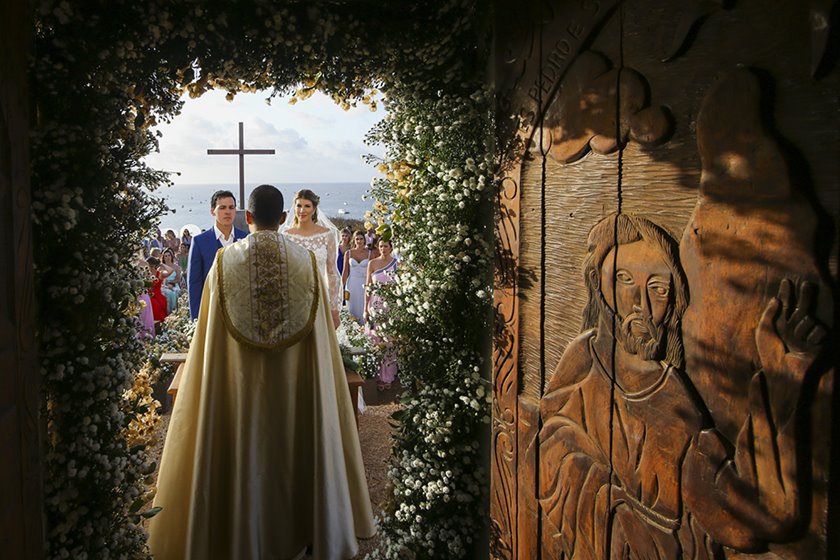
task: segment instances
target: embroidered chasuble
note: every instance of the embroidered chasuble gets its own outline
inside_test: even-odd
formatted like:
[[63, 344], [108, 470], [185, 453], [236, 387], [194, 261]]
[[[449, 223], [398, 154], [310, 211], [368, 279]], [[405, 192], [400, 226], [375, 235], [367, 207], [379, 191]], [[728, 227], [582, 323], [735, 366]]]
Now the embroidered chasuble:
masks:
[[371, 537], [375, 531], [354, 416], [326, 293], [312, 254], [275, 232], [260, 231], [219, 251], [207, 279], [196, 326], [163, 450], [154, 505], [164, 509], [149, 522], [150, 547], [155, 559], [301, 559], [309, 546], [313, 559], [349, 559], [357, 554], [357, 537]]

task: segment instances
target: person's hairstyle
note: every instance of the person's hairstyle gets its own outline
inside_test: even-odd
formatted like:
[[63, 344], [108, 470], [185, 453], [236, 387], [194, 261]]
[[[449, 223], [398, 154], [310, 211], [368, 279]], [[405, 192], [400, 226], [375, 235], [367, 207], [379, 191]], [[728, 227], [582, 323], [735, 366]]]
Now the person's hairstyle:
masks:
[[160, 260], [152, 256], [151, 256], [147, 258], [146, 259], [147, 264], [151, 267], [158, 267], [160, 264]]
[[167, 255], [168, 254], [172, 259], [172, 263], [174, 264], [176, 260], [175, 258], [174, 251], [170, 248], [166, 248], [161, 254], [161, 261], [165, 261], [163, 257]]
[[381, 237], [376, 240], [376, 242], [377, 248], [380, 243], [387, 243], [390, 248], [393, 249], [394, 244], [393, 243], [393, 238], [387, 239]]
[[186, 228], [184, 228], [181, 234], [182, 239], [183, 238], [186, 237], [187, 239], [191, 239], [192, 236], [190, 230]]
[[341, 230], [342, 235], [346, 233], [352, 237], [353, 233], [351, 229], [352, 228], [346, 227]]
[[274, 227], [279, 225], [284, 209], [284, 199], [282, 194], [275, 186], [265, 184], [257, 187], [251, 192], [248, 202], [248, 209], [255, 225], [259, 227]]
[[161, 249], [157, 247], [152, 247], [149, 252], [150, 256], [157, 258], [161, 253]]
[[229, 197], [234, 199], [234, 205], [236, 205], [236, 199], [234, 195], [231, 191], [227, 190], [218, 190], [212, 195], [210, 203], [210, 208], [213, 209], [215, 208], [219, 199], [223, 198], [227, 198]]
[[613, 214], [606, 217], [593, 227], [587, 239], [587, 254], [583, 264], [584, 280], [588, 293], [588, 301], [583, 313], [583, 331], [597, 326], [601, 309], [610, 309], [601, 290], [601, 273], [604, 261], [611, 250], [618, 245], [624, 245], [639, 241], [644, 241], [654, 247], [670, 270], [674, 289], [672, 293], [672, 307], [664, 321], [667, 331], [666, 361], [677, 367], [682, 367], [684, 358], [681, 334], [681, 320], [689, 301], [689, 292], [688, 283], [680, 263], [677, 243], [663, 228], [644, 218], [625, 214]]
[[[297, 200], [302, 199], [310, 201], [313, 206], [312, 221], [317, 223], [318, 217], [318, 209], [320, 197], [312, 191], [308, 189], [301, 189], [295, 193], [293, 204], [296, 204]], [[294, 217], [293, 220], [293, 225], [297, 227], [298, 223], [297, 213], [295, 212], [293, 206], [292, 212]]]
[[357, 237], [361, 237], [366, 239], [366, 235], [364, 230], [357, 230], [353, 233], [352, 237], [355, 239]]
[[175, 233], [172, 229], [168, 229], [165, 234], [167, 237], [171, 236], [171, 238], [175, 239]]

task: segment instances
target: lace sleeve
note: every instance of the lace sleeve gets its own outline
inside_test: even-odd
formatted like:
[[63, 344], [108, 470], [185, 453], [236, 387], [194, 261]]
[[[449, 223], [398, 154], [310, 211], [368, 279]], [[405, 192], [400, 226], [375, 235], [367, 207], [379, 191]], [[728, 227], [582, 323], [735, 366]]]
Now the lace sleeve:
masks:
[[326, 271], [328, 283], [328, 294], [331, 309], [336, 310], [340, 309], [342, 300], [341, 285], [341, 280], [337, 266], [337, 240], [335, 235], [327, 235], [327, 246]]

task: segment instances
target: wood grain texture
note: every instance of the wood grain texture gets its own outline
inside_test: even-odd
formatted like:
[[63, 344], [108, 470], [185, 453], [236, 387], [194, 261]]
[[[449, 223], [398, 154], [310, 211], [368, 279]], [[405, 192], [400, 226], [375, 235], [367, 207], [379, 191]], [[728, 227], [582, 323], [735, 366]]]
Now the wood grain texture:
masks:
[[618, 155], [602, 156], [592, 153], [574, 166], [563, 166], [549, 159], [547, 165], [546, 211], [548, 216], [546, 231], [546, 253], [550, 258], [546, 273], [546, 321], [545, 344], [546, 377], [550, 376], [569, 342], [580, 332], [583, 316], [583, 310], [587, 300], [581, 268], [586, 251], [586, 240], [592, 227], [605, 216], [617, 210]]
[[495, 320], [493, 346], [493, 393], [491, 447], [491, 493], [490, 497], [491, 537], [490, 550], [493, 558], [506, 559], [515, 558], [517, 519], [517, 447], [518, 339], [518, 300], [516, 296], [516, 270], [519, 248], [519, 166], [512, 168], [516, 179], [505, 177], [499, 178], [498, 210], [499, 220], [496, 227], [497, 258], [494, 291]]
[[520, 397], [518, 401], [518, 465], [517, 528], [517, 544], [516, 557], [523, 560], [537, 557], [539, 545], [539, 532], [540, 514], [537, 496], [537, 471], [538, 451], [537, 436], [539, 429], [539, 402], [528, 398]]
[[542, 177], [542, 156], [532, 154], [522, 165], [522, 184], [527, 187], [522, 189], [521, 199], [519, 283], [519, 369], [521, 382], [520, 394], [538, 400], [541, 393], [540, 362], [540, 345], [541, 337], [540, 328], [542, 279], [541, 274], [541, 248], [544, 236], [541, 226], [542, 201], [540, 197]]
[[4, 459], [0, 463], [0, 493], [3, 497], [0, 507], [0, 550], [9, 558], [32, 559], [42, 558], [44, 554], [42, 514], [39, 377], [35, 353], [35, 319], [31, 224], [30, 215], [29, 104], [27, 94], [27, 59], [31, 44], [32, 21], [27, 3], [6, 2], [0, 9], [0, 96], [0, 215], [1, 262], [3, 279], [0, 283], [0, 388], [0, 453]]
[[[830, 325], [837, 310], [829, 295], [837, 280], [838, 164], [838, 121], [837, 70], [810, 81], [807, 7], [788, 0], [768, 11], [766, 4], [745, 0], [710, 11], [695, 35], [683, 38], [687, 46], [672, 62], [662, 63], [660, 55], [674, 39], [671, 25], [681, 6], [662, 0], [642, 0], [624, 5], [623, 12], [609, 21], [589, 47], [638, 72], [649, 84], [647, 104], [667, 107], [675, 126], [667, 142], [652, 147], [629, 143], [618, 156], [589, 155], [573, 166], [542, 158], [536, 145], [522, 169], [520, 329], [522, 394], [520, 405], [542, 394], [542, 384], [580, 330], [580, 316], [587, 299], [580, 271], [587, 233], [598, 220], [619, 208], [623, 213], [647, 217], [679, 241], [698, 212], [698, 193], [703, 167], [697, 143], [697, 117], [705, 97], [725, 75], [739, 64], [758, 68], [762, 95], [759, 110], [767, 134], [778, 141], [783, 152], [756, 166], [765, 172], [755, 183], [767, 186], [790, 173], [793, 189], [814, 211], [788, 220], [794, 208], [784, 206], [768, 222], [752, 232], [752, 244], [735, 239], [761, 204], [754, 200], [721, 222], [735, 244], [723, 254], [704, 253], [700, 273], [690, 273], [699, 308], [708, 308], [709, 297], [718, 299], [717, 322], [747, 325], [728, 338], [711, 336], [714, 325], [708, 324], [686, 341], [688, 379], [696, 379], [719, 433], [735, 447], [741, 445], [737, 433], [750, 413], [755, 420], [762, 417], [761, 407], [785, 410], [783, 400], [751, 410], [746, 398], [758, 363], [753, 333], [763, 310], [785, 276], [807, 277], [819, 282], [820, 301], [813, 306], [814, 319]], [[664, 558], [715, 554], [715, 539], [730, 545], [730, 557], [756, 557], [745, 550], [765, 546], [783, 557], [825, 557], [829, 438], [816, 427], [833, 424], [830, 411], [833, 369], [825, 364], [802, 387], [804, 413], [811, 419], [799, 431], [806, 464], [805, 483], [799, 490], [789, 478], [787, 491], [802, 492], [809, 511], [797, 522], [778, 508], [776, 522], [754, 521], [747, 532], [758, 530], [760, 545], [738, 540], [735, 517], [728, 523], [725, 516], [755, 507], [750, 498], [726, 489], [726, 475], [714, 489], [701, 484], [702, 459], [684, 491], [718, 501], [718, 506], [698, 507], [679, 523], [680, 536], [655, 541], [655, 549], [636, 541], [633, 549]], [[726, 260], [745, 264], [756, 256], [788, 272], [770, 279], [757, 270], [733, 275], [723, 272]], [[804, 229], [810, 255], [789, 256], [782, 231], [798, 222]], [[711, 353], [734, 359], [726, 371], [705, 372], [697, 357]], [[620, 441], [639, 446], [646, 438], [628, 438], [637, 411], [624, 418]], [[675, 428], [666, 404], [654, 409], [662, 430]], [[542, 526], [541, 558], [552, 558], [559, 551], [546, 540], [553, 536]], [[686, 423], [682, 435], [692, 441], [703, 422], [703, 405], [695, 423]], [[755, 306], [740, 307], [741, 294], [756, 288]], [[663, 496], [681, 502], [677, 485], [659, 487]], [[715, 120], [724, 128], [744, 112], [739, 110]], [[769, 480], [761, 475], [738, 483], [763, 487]], [[679, 438], [675, 436], [652, 446], [664, 453]], [[720, 161], [739, 162], [736, 147]], [[807, 523], [807, 530], [795, 531], [789, 523]], [[639, 522], [630, 516], [621, 521], [628, 528]], [[519, 469], [530, 469], [525, 453], [520, 460]], [[538, 467], [538, 477], [545, 477], [551, 466]], [[784, 434], [776, 433], [777, 445], [785, 448]], [[779, 460], [757, 455], [756, 464]], [[538, 323], [542, 311], [546, 315], [544, 332]], [[730, 136], [744, 135], [745, 129], [734, 128]], [[526, 484], [531, 473], [520, 473], [519, 480]], [[672, 545], [679, 541], [685, 547], [682, 554]], [[724, 135], [713, 142], [726, 147]], [[545, 278], [539, 272], [545, 254]], [[722, 290], [721, 282], [740, 291]], [[751, 378], [739, 379], [736, 370]], [[802, 452], [788, 450], [782, 457]], [[709, 445], [705, 439], [691, 445]], [[545, 228], [539, 224], [544, 211]], [[632, 531], [619, 538], [632, 538]]]
[[[601, 453], [613, 453], [605, 464], [615, 477], [607, 485], [610, 501], [633, 489], [627, 499], [643, 505], [616, 509], [613, 542], [600, 554], [615, 557], [628, 551], [658, 558], [725, 556], [731, 558], [826, 558], [829, 519], [831, 439], [824, 427], [839, 424], [831, 414], [837, 353], [820, 351], [816, 332], [835, 323], [840, 212], [840, 71], [826, 64], [812, 80], [814, 41], [807, 3], [784, 0], [770, 8], [761, 1], [705, 2], [699, 24], [677, 39], [677, 53], [664, 63], [662, 54], [674, 51], [675, 25], [695, 1], [639, 0], [621, 6], [586, 45], [614, 64], [634, 70], [648, 84], [642, 107], [665, 107], [673, 125], [666, 142], [655, 145], [626, 144], [617, 155], [590, 153], [570, 166], [542, 156], [538, 133], [521, 170], [519, 305], [518, 499], [519, 552], [545, 559], [564, 556], [569, 550], [545, 522], [546, 511], [539, 505], [541, 543], [531, 548], [526, 489], [536, 480], [538, 489], [558, 472], [552, 464], [576, 439], [556, 439], [550, 429], [535, 452], [528, 445], [533, 422], [525, 414], [566, 353], [584, 358], [587, 352], [569, 345], [581, 331], [581, 313], [588, 299], [581, 270], [588, 232], [604, 217], [614, 212], [651, 219], [673, 241], [685, 238], [673, 261], [684, 260], [691, 298], [683, 334], [685, 360], [676, 359], [679, 381], [668, 382], [669, 399], [614, 400]], [[757, 339], [756, 330], [774, 299], [800, 302], [799, 315], [781, 314], [790, 321], [802, 321], [814, 365], [775, 367], [767, 352], [771, 330]], [[739, 66], [753, 68], [759, 84], [755, 100], [708, 118], [718, 130], [704, 148], [698, 124], [706, 97]], [[562, 72], [549, 71], [536, 101], [550, 104], [564, 86]], [[658, 488], [660, 501], [649, 504], [664, 515], [658, 522], [665, 533], [650, 533], [649, 513], [641, 514], [650, 488]], [[768, 204], [765, 193], [787, 185], [797, 203]], [[575, 104], [567, 104], [548, 125], [563, 135], [580, 121], [561, 122]], [[560, 44], [564, 30], [543, 24], [540, 46]], [[728, 175], [740, 177], [735, 201], [730, 191], [714, 191], [715, 180]], [[680, 440], [690, 449], [684, 474], [659, 467], [680, 461]], [[612, 390], [609, 383], [599, 389], [591, 385], [589, 396], [607, 413], [611, 403], [598, 400]], [[795, 382], [781, 392], [772, 375], [786, 368]], [[546, 107], [534, 110], [533, 102], [525, 112], [539, 126]], [[774, 330], [782, 338], [793, 334], [778, 318]], [[626, 459], [636, 453], [642, 463], [658, 458], [640, 470]], [[759, 117], [753, 124], [742, 119], [753, 103]], [[598, 471], [582, 486], [597, 492]], [[716, 465], [718, 460], [741, 466], [736, 473]], [[577, 158], [577, 147], [565, 150], [562, 162]], [[777, 144], [779, 152], [766, 149], [762, 134]], [[729, 103], [746, 86], [719, 97]], [[520, 99], [527, 98], [529, 79], [522, 79]], [[589, 420], [583, 433], [604, 420]], [[802, 345], [793, 338], [785, 341], [785, 347]], [[825, 51], [826, 61], [836, 60], [836, 53]], [[577, 531], [593, 531], [599, 520]], [[698, 199], [700, 185], [710, 186]], [[775, 455], [765, 446], [773, 440]]]
[[497, 200], [495, 236], [493, 371], [493, 394], [491, 439], [490, 498], [490, 554], [492, 558], [510, 560], [517, 558], [518, 492], [517, 470], [518, 450], [517, 425], [519, 300], [516, 296], [520, 244], [519, 223], [520, 173], [522, 137], [530, 134], [526, 115], [521, 112], [522, 81], [532, 65], [534, 56], [535, 24], [528, 10], [522, 11], [511, 2], [497, 2], [495, 13], [496, 38], [494, 51], [497, 80], [496, 110], [499, 126], [497, 136], [501, 151], [497, 183]]
[[[773, 251], [769, 260], [789, 269], [788, 273], [800, 277], [814, 275], [816, 271], [836, 287], [838, 274], [838, 224], [840, 220], [840, 134], [840, 98], [835, 94], [840, 88], [840, 77], [836, 65], [816, 80], [810, 79], [811, 67], [808, 2], [777, 2], [770, 11], [766, 3], [754, 0], [738, 0], [729, 11], [716, 11], [707, 19], [690, 48], [678, 59], [665, 65], [656, 63], [655, 54], [667, 35], [667, 28], [657, 23], [674, 18], [674, 3], [662, 1], [645, 1], [625, 13], [625, 62], [642, 72], [651, 84], [652, 95], [673, 110], [677, 127], [673, 138], [667, 145], [650, 151], [642, 150], [643, 160], [625, 152], [625, 206], [634, 208], [627, 187], [643, 183], [669, 169], [688, 195], [700, 186], [700, 154], [696, 147], [697, 119], [704, 97], [724, 75], [740, 65], [758, 69], [762, 97], [760, 113], [768, 134], [779, 143], [794, 194], [807, 200], [813, 213], [799, 220], [815, 228], [806, 244], [810, 257], [787, 257], [788, 249]], [[803, 390], [812, 428], [803, 428], [802, 446], [810, 451], [810, 471], [803, 474], [812, 488], [808, 528], [794, 542], [769, 544], [774, 553], [794, 558], [825, 557], [828, 500], [830, 439], [819, 426], [837, 425], [831, 414], [833, 371], [811, 380]], [[736, 310], [734, 300], [727, 307], [728, 316], [747, 316], [740, 344], [731, 340], [723, 347], [734, 355], [745, 351], [740, 367], [729, 363], [725, 375], [705, 373], [716, 378], [716, 389], [707, 391], [713, 409], [744, 411], [744, 382], [735, 371], [744, 371], [756, 358], [749, 334], [758, 320], [754, 313]], [[764, 272], [753, 271], [737, 278], [694, 281], [692, 307], [699, 305], [704, 291], [716, 298], [724, 297], [714, 286], [738, 281], [751, 289], [761, 282], [764, 302], [774, 294], [781, 272], [775, 274], [775, 287]], [[696, 378], [705, 375], [697, 370], [702, 354], [691, 348], [706, 347], [708, 352], [721, 352], [721, 342], [686, 340]], [[767, 254], [766, 239], [751, 247], [743, 246], [729, 251], [731, 259], [750, 261]], [[837, 306], [824, 300], [830, 289], [820, 289], [823, 302], [816, 311], [825, 322], [836, 322]], [[724, 415], [717, 420], [731, 436], [743, 417]], [[669, 212], [655, 218], [678, 235], [680, 218], [668, 219]], [[732, 214], [731, 225], [742, 224], [747, 217], [740, 210]], [[718, 384], [731, 380], [728, 388]], [[680, 197], [680, 207], [689, 197]], [[646, 204], [642, 193], [640, 205]], [[661, 162], [655, 166], [649, 159]]]

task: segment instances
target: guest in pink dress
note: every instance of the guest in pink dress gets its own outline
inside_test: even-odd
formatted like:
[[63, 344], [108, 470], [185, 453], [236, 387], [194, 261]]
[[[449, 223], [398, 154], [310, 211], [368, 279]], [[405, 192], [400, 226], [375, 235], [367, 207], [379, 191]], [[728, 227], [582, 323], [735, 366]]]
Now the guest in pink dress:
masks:
[[371, 260], [368, 265], [366, 282], [365, 321], [367, 325], [368, 333], [375, 345], [384, 344], [386, 348], [381, 362], [377, 379], [377, 388], [381, 391], [389, 390], [396, 377], [397, 367], [396, 352], [391, 343], [377, 333], [376, 324], [384, 321], [387, 310], [385, 302], [376, 292], [376, 284], [389, 284], [393, 282], [397, 266], [397, 260], [392, 254], [393, 246], [391, 240], [379, 240], [378, 247], [380, 256]]

